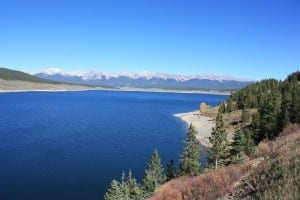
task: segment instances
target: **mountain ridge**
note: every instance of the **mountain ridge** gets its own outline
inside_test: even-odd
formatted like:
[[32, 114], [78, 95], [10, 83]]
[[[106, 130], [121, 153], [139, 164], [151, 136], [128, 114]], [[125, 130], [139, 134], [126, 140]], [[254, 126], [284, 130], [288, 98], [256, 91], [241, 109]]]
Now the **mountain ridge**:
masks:
[[184, 75], [172, 74], [149, 72], [120, 72], [106, 73], [94, 70], [85, 72], [81, 71], [66, 71], [61, 69], [55, 68], [49, 68], [47, 69], [41, 70], [41, 72], [33, 74], [38, 77], [46, 79], [56, 81], [71, 83], [95, 85], [103, 85], [115, 87], [125, 87], [148, 88], [177, 89], [200, 90], [227, 90], [227, 91], [239, 89], [255, 81], [234, 78], [229, 76], [223, 76], [210, 74], [202, 75]]

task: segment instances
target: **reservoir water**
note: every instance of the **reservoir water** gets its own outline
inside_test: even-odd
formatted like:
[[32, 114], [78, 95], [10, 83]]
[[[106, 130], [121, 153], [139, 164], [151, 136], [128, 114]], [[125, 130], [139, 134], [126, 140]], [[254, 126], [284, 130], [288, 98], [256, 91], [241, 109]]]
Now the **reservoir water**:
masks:
[[112, 179], [119, 179], [122, 171], [131, 169], [135, 177], [140, 181], [153, 151], [157, 147], [164, 165], [170, 159], [178, 160], [178, 155], [182, 149], [182, 141], [186, 135], [187, 125], [172, 114], [197, 110], [201, 101], [213, 106], [225, 100], [228, 96], [217, 95], [166, 93], [138, 92], [104, 91], [84, 91], [82, 92], [32, 92], [4, 93], [0, 94], [0, 199], [7, 200], [58, 200], [62, 199], [83, 200], [87, 199], [91, 200], [102, 199], [104, 194]]

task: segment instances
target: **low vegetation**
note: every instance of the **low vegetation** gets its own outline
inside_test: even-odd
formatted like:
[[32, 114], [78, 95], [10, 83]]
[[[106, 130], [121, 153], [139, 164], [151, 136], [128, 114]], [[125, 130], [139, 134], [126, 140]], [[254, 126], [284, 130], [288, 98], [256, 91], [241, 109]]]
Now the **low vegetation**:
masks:
[[296, 199], [300, 199], [300, 124], [289, 124], [281, 133], [278, 138], [272, 141], [263, 141], [259, 144], [256, 153], [253, 155], [263, 160], [255, 169], [251, 169], [245, 177], [240, 181], [238, 186], [236, 186], [230, 196], [235, 198], [267, 199], [271, 200], [280, 199], [291, 200]]
[[231, 192], [231, 185], [241, 177], [242, 173], [239, 167], [229, 166], [229, 167], [218, 169], [220, 170], [213, 171], [203, 174], [199, 176], [185, 176], [179, 177], [161, 186], [156, 192], [154, 196], [149, 199], [151, 200], [183, 200], [187, 199], [191, 200], [204, 199], [216, 199], [226, 194]]

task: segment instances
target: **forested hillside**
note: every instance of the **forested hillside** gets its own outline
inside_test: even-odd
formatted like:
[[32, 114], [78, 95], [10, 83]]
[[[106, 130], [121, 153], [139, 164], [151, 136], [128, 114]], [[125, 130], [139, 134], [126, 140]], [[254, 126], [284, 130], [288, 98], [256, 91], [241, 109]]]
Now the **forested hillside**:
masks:
[[250, 108], [258, 108], [258, 112], [252, 116], [252, 124], [249, 128], [256, 142], [257, 143], [266, 138], [275, 138], [279, 133], [289, 123], [300, 123], [300, 72], [295, 72], [287, 77], [284, 81], [279, 81], [272, 79], [264, 80], [255, 84], [247, 86], [239, 91], [232, 94], [225, 104], [224, 107], [223, 113], [227, 112], [231, 112], [235, 110], [242, 109], [246, 110]]
[[56, 84], [59, 82], [53, 81], [52, 81], [36, 77], [26, 73], [19, 71], [4, 68], [0, 68], [0, 79], [9, 80], [15, 80], [31, 82], [38, 83], [45, 83]]

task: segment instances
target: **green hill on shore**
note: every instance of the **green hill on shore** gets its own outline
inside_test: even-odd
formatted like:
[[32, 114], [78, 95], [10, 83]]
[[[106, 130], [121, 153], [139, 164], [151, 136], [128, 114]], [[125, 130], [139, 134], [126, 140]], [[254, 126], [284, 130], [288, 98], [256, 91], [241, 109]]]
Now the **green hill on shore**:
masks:
[[61, 82], [59, 82], [53, 81], [40, 78], [34, 76], [24, 72], [13, 70], [5, 68], [0, 68], [0, 79], [9, 80], [16, 80], [29, 82], [40, 83], [58, 84]]

